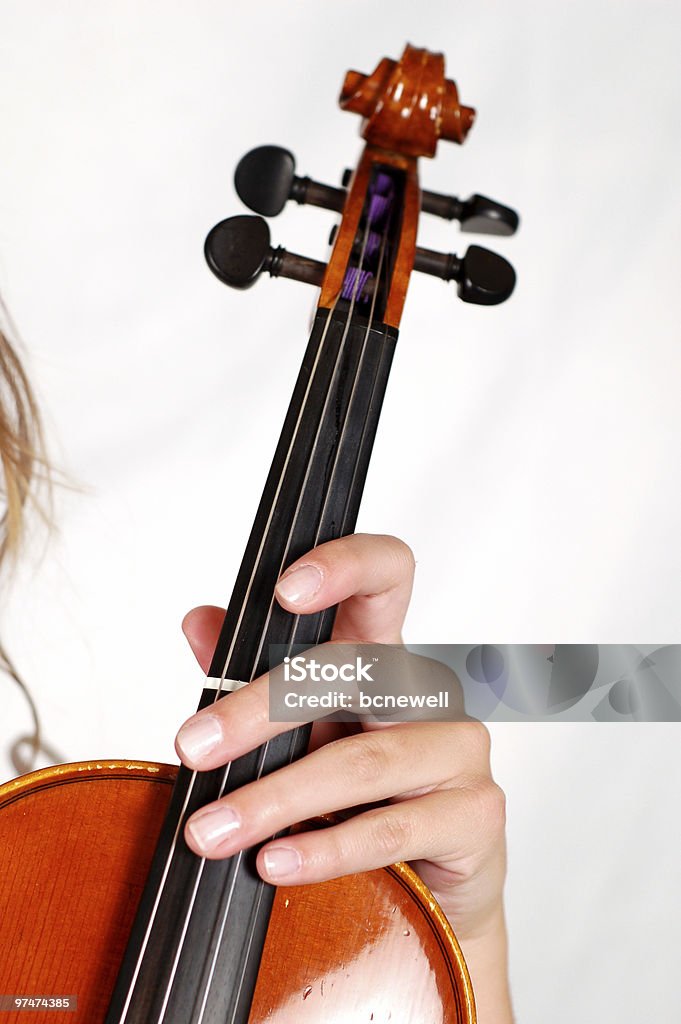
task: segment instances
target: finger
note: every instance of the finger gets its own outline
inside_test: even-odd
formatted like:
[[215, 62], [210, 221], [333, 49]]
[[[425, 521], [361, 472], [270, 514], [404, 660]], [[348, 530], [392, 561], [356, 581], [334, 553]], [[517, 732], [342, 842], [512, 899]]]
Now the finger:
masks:
[[462, 775], [470, 779], [488, 769], [478, 756], [471, 757], [471, 745], [467, 722], [458, 729], [450, 724], [422, 723], [352, 736], [320, 748], [303, 758], [204, 807], [188, 820], [186, 832], [187, 844], [199, 855], [219, 859], [260, 842], [299, 821], [333, 811], [387, 799], [399, 794], [402, 799], [428, 792]]
[[[182, 622], [182, 629], [199, 664], [204, 672], [208, 672], [225, 614], [224, 609], [213, 606], [200, 606], [187, 613]], [[358, 726], [321, 720], [314, 722], [310, 740], [310, 749], [314, 749], [358, 729]]]
[[187, 613], [182, 621], [182, 629], [199, 664], [205, 673], [207, 673], [211, 663], [225, 615], [224, 609], [213, 606], [200, 606]]
[[[388, 629], [391, 634], [387, 642], [394, 642], [395, 623], [398, 634], [406, 612], [413, 582], [414, 560], [410, 548], [395, 537], [356, 534], [321, 545], [289, 567], [281, 578], [275, 594], [284, 608], [295, 612], [304, 607], [309, 613], [344, 602], [336, 621], [336, 633], [347, 638], [383, 642], [377, 634]], [[224, 620], [225, 610], [214, 606], [200, 606], [188, 612], [183, 621], [182, 628], [197, 659], [204, 671], [208, 670]], [[305, 580], [311, 581], [314, 594], [307, 598], [300, 586]], [[313, 572], [291, 578], [299, 568], [312, 568]], [[388, 604], [390, 615], [384, 614]]]
[[234, 692], [227, 694], [189, 718], [181, 727], [175, 739], [175, 749], [182, 762], [190, 768], [205, 771], [221, 766], [252, 750], [278, 735], [304, 724], [303, 720], [296, 722], [271, 722], [269, 716], [269, 676], [265, 675]]
[[340, 604], [334, 631], [334, 639], [350, 639], [361, 642], [398, 643], [413, 584], [414, 558], [408, 545], [394, 537], [357, 534], [335, 540], [319, 546], [290, 565], [278, 582], [275, 593], [280, 604], [289, 611], [308, 614]]
[[[380, 868], [399, 861], [437, 861], [448, 866], [440, 869], [440, 873], [474, 875], [493, 843], [498, 827], [503, 830], [503, 810], [497, 797], [498, 786], [490, 782], [475, 788], [437, 791], [417, 799], [372, 810], [332, 827], [312, 830], [272, 841], [258, 852], [257, 869], [264, 879], [278, 885], [319, 883], [343, 875]], [[447, 881], [440, 876], [437, 881], [441, 885]]]

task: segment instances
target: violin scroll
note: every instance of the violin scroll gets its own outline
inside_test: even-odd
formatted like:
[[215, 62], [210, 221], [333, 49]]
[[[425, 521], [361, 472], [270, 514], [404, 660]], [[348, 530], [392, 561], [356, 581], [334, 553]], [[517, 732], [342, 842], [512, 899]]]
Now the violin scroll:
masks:
[[475, 120], [475, 110], [460, 103], [455, 82], [445, 78], [444, 55], [407, 45], [399, 61], [383, 58], [370, 76], [351, 70], [346, 75], [339, 101], [341, 108], [363, 116], [362, 137], [371, 145], [412, 157], [434, 156], [439, 138], [462, 144]]

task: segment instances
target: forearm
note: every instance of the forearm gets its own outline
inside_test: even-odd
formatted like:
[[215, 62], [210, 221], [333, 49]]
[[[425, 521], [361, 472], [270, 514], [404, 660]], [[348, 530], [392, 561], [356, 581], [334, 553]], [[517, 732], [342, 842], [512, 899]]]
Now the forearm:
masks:
[[503, 906], [500, 906], [498, 911], [491, 920], [488, 928], [483, 932], [469, 938], [459, 936], [459, 940], [471, 977], [475, 997], [478, 1024], [513, 1024], [513, 1014], [509, 989], [507, 937]]

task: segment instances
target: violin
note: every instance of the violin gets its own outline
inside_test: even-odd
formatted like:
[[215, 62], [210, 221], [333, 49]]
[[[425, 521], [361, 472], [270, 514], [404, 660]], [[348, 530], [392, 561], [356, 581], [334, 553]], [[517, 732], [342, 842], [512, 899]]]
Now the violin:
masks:
[[[196, 856], [183, 841], [183, 824], [196, 809], [304, 755], [311, 727], [293, 729], [219, 769], [199, 773], [182, 766], [113, 760], [62, 765], [33, 772], [0, 787], [0, 900], [3, 942], [0, 976], [2, 1021], [53, 1021], [57, 1011], [82, 1024], [250, 1024], [316, 1021], [475, 1024], [474, 996], [464, 959], [448, 921], [416, 874], [405, 863], [316, 885], [275, 889], [258, 877], [252, 849], [220, 861]], [[365, 147], [357, 166], [336, 188], [296, 175], [293, 154], [276, 146], [262, 146], [243, 157], [234, 176], [238, 194], [254, 214], [231, 217], [212, 228], [204, 246], [209, 267], [223, 283], [246, 289], [264, 272], [313, 284], [321, 289], [310, 337], [200, 702], [202, 709], [267, 671], [269, 646], [318, 645], [330, 639], [334, 610], [294, 616], [274, 602], [274, 586], [285, 567], [309, 549], [353, 532], [412, 270], [454, 281], [463, 301], [492, 306], [510, 297], [516, 280], [510, 263], [487, 249], [473, 244], [462, 257], [416, 247], [419, 211], [459, 221], [462, 230], [511, 235], [519, 224], [515, 211], [481, 195], [464, 200], [419, 190], [417, 159], [434, 156], [439, 139], [464, 143], [476, 111], [460, 103], [456, 85], [445, 77], [444, 56], [407, 45], [399, 61], [382, 59], [372, 74], [346, 73], [339, 106], [361, 116]], [[290, 199], [341, 213], [327, 265], [271, 245], [268, 222]]]

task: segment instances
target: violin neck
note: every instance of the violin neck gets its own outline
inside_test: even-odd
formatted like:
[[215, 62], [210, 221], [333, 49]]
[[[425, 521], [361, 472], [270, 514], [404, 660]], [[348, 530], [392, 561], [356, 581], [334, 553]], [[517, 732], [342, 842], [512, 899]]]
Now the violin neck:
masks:
[[291, 563], [318, 544], [349, 534], [354, 530], [398, 331], [383, 325], [371, 325], [341, 310], [319, 309], [228, 609], [208, 676], [248, 681], [268, 670], [269, 645], [314, 644], [329, 640], [335, 610], [297, 617], [282, 609], [273, 598], [274, 587], [280, 575]]
[[[398, 331], [382, 324], [371, 325], [344, 309], [319, 309], [208, 676], [248, 682], [268, 669], [269, 646], [310, 645], [330, 639], [334, 610], [299, 617], [285, 611], [272, 598], [276, 581], [289, 564], [316, 545], [349, 533], [354, 529]], [[260, 749], [240, 757], [225, 768], [198, 773], [180, 769], [105, 1024], [146, 1024], [158, 1021], [247, 1023], [275, 890], [258, 878], [253, 850], [219, 861], [205, 861], [190, 852], [182, 836], [183, 823], [195, 810], [294, 760], [306, 751], [310, 727], [303, 727], [276, 737]], [[206, 686], [199, 706], [204, 708], [216, 700], [216, 688]]]

